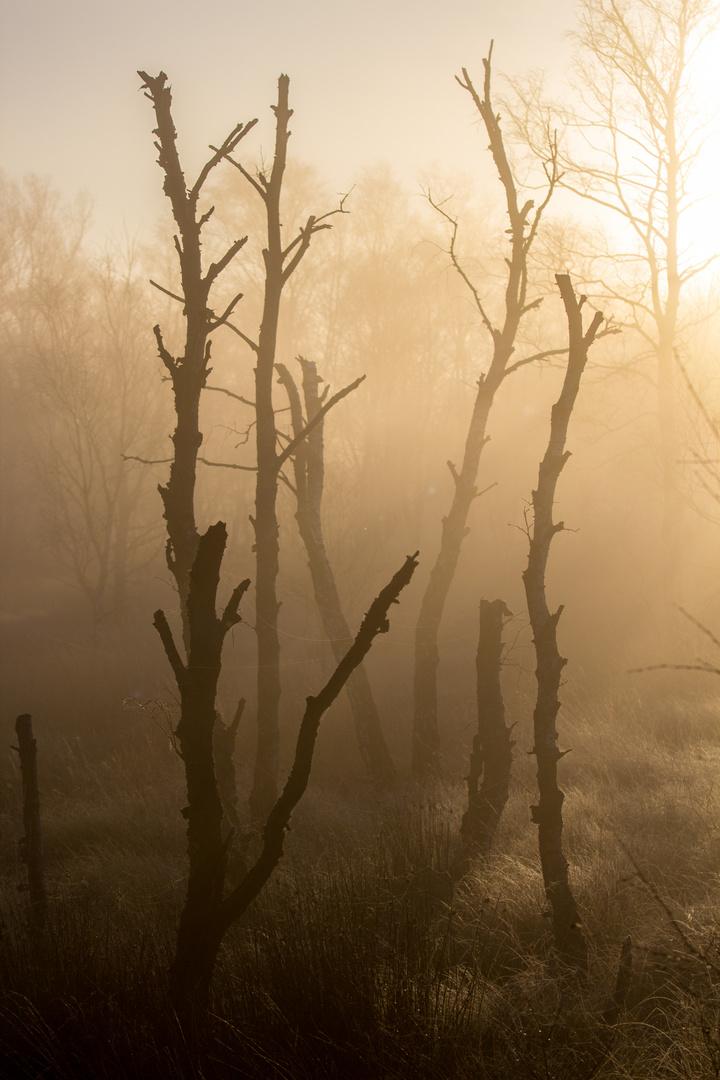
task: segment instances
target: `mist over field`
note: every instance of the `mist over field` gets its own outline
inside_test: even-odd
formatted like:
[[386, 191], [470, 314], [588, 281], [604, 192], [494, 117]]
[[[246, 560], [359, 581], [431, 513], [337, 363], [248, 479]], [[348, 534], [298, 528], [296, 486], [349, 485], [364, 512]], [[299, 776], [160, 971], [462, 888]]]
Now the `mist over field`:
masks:
[[[84, 11], [82, 3], [8, 14], [20, 65], [39, 15], [38, 55], [48, 57], [33, 95], [2, 108], [7, 154], [0, 180], [0, 687], [6, 748], [0, 752], [0, 1073], [9, 1077], [659, 1077], [716, 1077], [720, 1069], [717, 887], [720, 798], [720, 428], [718, 230], [717, 7], [707, 0], [584, 0], [575, 10], [558, 5], [539, 26], [522, 2], [496, 15], [457, 3], [439, 29], [430, 8], [392, 5], [324, 32], [285, 6], [276, 36], [257, 13], [243, 29], [263, 43], [233, 84], [221, 33], [213, 66], [183, 4], [175, 20]], [[37, 100], [57, 119], [47, 140], [69, 151], [37, 154]], [[239, 30], [238, 11], [216, 3], [228, 37]], [[67, 36], [66, 53], [49, 57], [52, 33]]]

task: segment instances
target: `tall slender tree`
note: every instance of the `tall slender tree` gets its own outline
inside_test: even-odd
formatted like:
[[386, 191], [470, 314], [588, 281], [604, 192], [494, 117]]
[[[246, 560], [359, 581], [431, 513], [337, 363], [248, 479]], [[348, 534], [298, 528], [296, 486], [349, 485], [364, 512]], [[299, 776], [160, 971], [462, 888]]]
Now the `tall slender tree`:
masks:
[[494, 110], [491, 99], [492, 45], [484, 62], [484, 79], [482, 97], [478, 92], [464, 67], [458, 83], [470, 96], [481, 118], [490, 141], [489, 145], [503, 190], [509, 222], [509, 245], [503, 311], [499, 322], [492, 317], [480, 291], [462, 265], [457, 249], [459, 223], [439, 203], [430, 201], [451, 226], [449, 254], [453, 266], [468, 290], [482, 323], [490, 337], [492, 354], [487, 371], [480, 375], [460, 469], [448, 462], [454, 486], [450, 508], [442, 523], [440, 548], [423, 597], [415, 633], [414, 714], [412, 767], [414, 775], [425, 776], [436, 771], [439, 765], [438, 705], [437, 674], [439, 663], [438, 633], [446, 602], [458, 563], [471, 506], [478, 494], [476, 482], [490, 411], [497, 392], [506, 378], [521, 367], [563, 351], [555, 350], [537, 353], [511, 362], [523, 317], [541, 303], [541, 297], [529, 298], [529, 256], [545, 210], [558, 182], [558, 172], [554, 149], [544, 160], [547, 189], [538, 207], [532, 198], [522, 199], [506, 150], [499, 117]]
[[254, 174], [231, 156], [232, 147], [225, 147], [220, 151], [239, 171], [262, 201], [266, 217], [267, 245], [262, 251], [265, 274], [263, 309], [257, 341], [229, 323], [255, 355], [255, 424], [257, 459], [255, 510], [252, 520], [255, 536], [256, 574], [256, 627], [258, 651], [257, 696], [257, 722], [258, 738], [250, 805], [254, 817], [261, 819], [277, 798], [279, 767], [279, 708], [281, 692], [277, 583], [279, 568], [279, 526], [277, 512], [277, 497], [280, 468], [289, 456], [287, 450], [278, 451], [273, 388], [282, 292], [307, 252], [313, 237], [317, 232], [331, 228], [328, 218], [343, 210], [343, 206], [319, 217], [310, 215], [295, 237], [285, 243], [281, 215], [281, 202], [290, 134], [289, 77], [282, 74], [279, 78], [277, 103], [273, 108], [276, 123], [274, 157], [270, 172], [259, 168]]
[[556, 279], [567, 315], [569, 338], [568, 362], [561, 394], [552, 409], [550, 435], [546, 452], [540, 464], [537, 488], [533, 491], [528, 564], [523, 576], [536, 656], [537, 699], [534, 714], [534, 753], [536, 757], [539, 795], [538, 805], [532, 807], [532, 820], [538, 826], [539, 850], [545, 890], [551, 908], [554, 936], [561, 958], [582, 970], [587, 966], [587, 945], [582, 931], [578, 909], [570, 886], [568, 866], [562, 847], [562, 809], [564, 794], [558, 785], [557, 766], [563, 754], [558, 750], [556, 720], [560, 705], [558, 694], [562, 671], [567, 661], [559, 654], [556, 631], [563, 607], [550, 614], [546, 596], [546, 567], [553, 535], [564, 529], [564, 522], [553, 522], [553, 508], [557, 482], [570, 454], [565, 448], [569, 423], [590, 349], [603, 321], [603, 314], [595, 311], [588, 328], [584, 331], [582, 310], [587, 297], [576, 297], [569, 275], [557, 275]]
[[193, 185], [188, 188], [178, 153], [177, 135], [171, 113], [172, 97], [165, 72], [153, 77], [140, 70], [146, 95], [152, 102], [156, 118], [158, 161], [164, 176], [163, 189], [170, 202], [178, 231], [173, 240], [179, 259], [182, 296], [174, 296], [183, 304], [185, 339], [183, 355], [176, 357], [167, 350], [159, 324], [153, 327], [159, 354], [171, 380], [176, 414], [176, 427], [172, 438], [174, 450], [168, 483], [160, 488], [168, 534], [166, 553], [168, 566], [175, 580], [179, 595], [185, 644], [189, 650], [190, 634], [188, 607], [190, 575], [195, 559], [199, 538], [195, 514], [195, 493], [198, 455], [203, 438], [199, 418], [200, 399], [208, 378], [211, 346], [210, 334], [229, 319], [242, 294], [237, 294], [219, 316], [210, 308], [210, 292], [218, 277], [247, 242], [247, 236], [237, 239], [203, 272], [200, 233], [214, 211], [213, 205], [201, 212], [199, 203], [203, 188], [211, 173], [252, 129], [257, 121], [237, 125], [203, 166]]

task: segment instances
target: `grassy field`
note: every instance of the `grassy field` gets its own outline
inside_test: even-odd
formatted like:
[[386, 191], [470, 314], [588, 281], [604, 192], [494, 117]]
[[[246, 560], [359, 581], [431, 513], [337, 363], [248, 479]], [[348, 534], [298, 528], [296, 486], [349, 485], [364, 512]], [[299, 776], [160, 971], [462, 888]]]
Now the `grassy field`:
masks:
[[[720, 956], [717, 913], [720, 860], [720, 717], [716, 699], [645, 692], [591, 706], [570, 701], [561, 715], [562, 745], [574, 747], [562, 764], [566, 851], [592, 954], [589, 978], [581, 981], [556, 971], [529, 806], [536, 793], [527, 722], [517, 726], [513, 790], [491, 858], [456, 885], [451, 874], [464, 790], [459, 780], [421, 792], [408, 783], [380, 798], [362, 783], [316, 777], [289, 833], [286, 857], [268, 887], [225, 943], [214, 983], [212, 1040], [202, 1066], [193, 1066], [173, 1025], [165, 994], [165, 978], [185, 883], [183, 796], [181, 765], [158, 728], [132, 718], [132, 738], [118, 739], [112, 752], [86, 752], [82, 740], [38, 736], [50, 912], [46, 931], [30, 933], [16, 840], [21, 833], [19, 776], [14, 755], [6, 759], [1, 783], [2, 859], [0, 966], [0, 1076], [33, 1078], [256, 1077], [279, 1078], [371, 1077], [588, 1080], [720, 1077]], [[615, 1024], [602, 1019], [615, 983], [621, 944], [629, 934], [634, 946], [634, 973], [627, 1000]]]

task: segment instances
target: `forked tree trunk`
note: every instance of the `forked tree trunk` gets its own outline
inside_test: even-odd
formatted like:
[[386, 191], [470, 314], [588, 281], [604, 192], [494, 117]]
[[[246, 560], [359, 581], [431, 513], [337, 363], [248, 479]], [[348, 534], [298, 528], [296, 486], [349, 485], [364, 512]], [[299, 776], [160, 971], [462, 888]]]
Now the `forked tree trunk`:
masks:
[[19, 842], [20, 855], [27, 868], [28, 883], [20, 888], [28, 890], [30, 902], [30, 929], [37, 931], [44, 927], [47, 914], [47, 899], [44, 875], [45, 871], [40, 816], [40, 804], [37, 769], [37, 744], [32, 732], [32, 717], [27, 713], [17, 717], [15, 726], [17, 737], [22, 782], [24, 835]]
[[603, 320], [602, 313], [596, 312], [587, 331], [583, 331], [582, 310], [586, 297], [576, 298], [569, 275], [557, 275], [556, 279], [566, 311], [569, 331], [568, 363], [560, 397], [552, 409], [550, 435], [547, 450], [540, 465], [537, 488], [532, 493], [533, 519], [530, 535], [528, 564], [523, 577], [536, 655], [537, 698], [534, 713], [534, 753], [537, 761], [538, 805], [532, 807], [532, 820], [538, 827], [539, 850], [545, 891], [550, 904], [555, 942], [561, 958], [570, 965], [582, 970], [587, 967], [587, 946], [580, 923], [579, 912], [570, 886], [568, 865], [562, 846], [562, 809], [564, 794], [558, 785], [557, 764], [563, 754], [558, 750], [556, 720], [560, 705], [558, 696], [562, 672], [567, 661], [559, 654], [556, 632], [562, 606], [551, 615], [546, 598], [546, 565], [553, 536], [564, 528], [564, 522], [553, 522], [553, 505], [558, 478], [569, 456], [565, 448], [568, 426], [591, 345]]
[[[343, 657], [352, 642], [352, 635], [343, 611], [333, 571], [325, 545], [322, 526], [322, 500], [324, 481], [324, 448], [323, 425], [320, 421], [297, 447], [293, 459], [298, 528], [307, 553], [314, 595], [324, 630], [337, 662]], [[396, 780], [396, 773], [383, 733], [379, 714], [365, 667], [360, 664], [348, 680], [347, 688], [361, 754], [369, 775], [378, 786], [384, 787]], [[306, 420], [311, 422], [320, 412], [325, 395], [321, 398], [316, 364], [298, 356], [301, 367]], [[298, 391], [290, 372], [283, 364], [277, 364], [280, 381], [288, 393], [293, 431], [296, 439], [306, 426]], [[360, 383], [358, 379], [345, 393]]]
[[190, 603], [202, 611], [208, 632], [197, 652], [192, 652], [187, 668], [181, 664], [162, 612], [155, 613], [157, 627], [178, 680], [183, 710], [178, 735], [183, 756], [190, 754], [194, 764], [188, 775], [188, 849], [191, 867], [186, 906], [181, 919], [176, 957], [171, 970], [171, 996], [178, 1019], [190, 1046], [196, 1048], [206, 1021], [211, 979], [221, 943], [229, 927], [243, 914], [269, 879], [283, 854], [285, 833], [292, 813], [307, 788], [320, 720], [342, 690], [353, 671], [362, 662], [377, 635], [389, 630], [388, 613], [417, 566], [417, 555], [406, 558], [405, 563], [371, 605], [352, 644], [319, 694], [308, 698], [300, 727], [293, 765], [284, 788], [268, 816], [264, 828], [262, 849], [254, 864], [228, 896], [223, 895], [227, 851], [221, 836], [222, 809], [212, 771], [212, 724], [214, 717], [214, 688], [219, 670], [219, 658], [225, 633], [237, 619], [237, 605], [247, 582], [236, 590], [221, 620], [215, 617], [214, 602], [225, 528], [220, 522], [201, 538], [191, 577]]
[[235, 589], [221, 617], [216, 616], [216, 598], [227, 535], [224, 523], [219, 521], [200, 537], [190, 577], [188, 597], [189, 649], [187, 662], [183, 663], [162, 609], [156, 611], [154, 621], [174, 673], [180, 694], [181, 712], [176, 734], [186, 774], [188, 802], [183, 814], [187, 821], [189, 871], [186, 901], [180, 919], [176, 953], [170, 973], [171, 989], [177, 1008], [184, 1007], [186, 1002], [178, 987], [183, 985], [187, 967], [196, 964], [198, 945], [206, 932], [209, 915], [221, 902], [225, 880], [227, 843], [222, 834], [223, 807], [216, 780], [213, 747], [213, 736], [216, 718], [216, 695], [223, 645], [227, 633], [240, 619], [237, 606], [250, 583], [248, 579]]
[[511, 615], [503, 600], [490, 601], [483, 599], [480, 604], [479, 636], [476, 665], [477, 687], [478, 730], [474, 738], [468, 780], [468, 808], [463, 816], [461, 830], [467, 856], [477, 855], [486, 856], [490, 851], [498, 825], [509, 796], [513, 744], [510, 731], [505, 722], [505, 711], [500, 679], [503, 647], [502, 639], [503, 621]]
[[563, 350], [551, 350], [510, 363], [522, 318], [540, 303], [540, 299], [528, 301], [528, 256], [544, 212], [558, 180], [555, 159], [547, 163], [548, 189], [543, 201], [533, 214], [534, 200], [528, 200], [521, 205], [513, 173], [506, 154], [500, 125], [491, 103], [491, 48], [484, 62], [484, 87], [481, 99], [464, 68], [460, 85], [469, 92], [485, 126], [493, 158], [504, 191], [509, 222], [510, 247], [502, 324], [497, 326], [491, 321], [478, 291], [459, 262], [456, 247], [458, 224], [439, 204], [432, 204], [453, 227], [449, 253], [454, 267], [470, 291], [480, 318], [492, 339], [492, 358], [487, 372], [480, 377], [460, 471], [448, 462], [455, 486], [451, 506], [443, 520], [440, 547], [421, 605], [415, 636], [414, 711], [412, 770], [416, 776], [427, 777], [439, 770], [439, 744], [437, 674], [439, 663], [438, 634], [446, 602], [456, 571], [471, 505], [478, 494], [476, 484], [481, 453], [485, 443], [488, 417], [497, 391], [506, 377], [521, 366]]

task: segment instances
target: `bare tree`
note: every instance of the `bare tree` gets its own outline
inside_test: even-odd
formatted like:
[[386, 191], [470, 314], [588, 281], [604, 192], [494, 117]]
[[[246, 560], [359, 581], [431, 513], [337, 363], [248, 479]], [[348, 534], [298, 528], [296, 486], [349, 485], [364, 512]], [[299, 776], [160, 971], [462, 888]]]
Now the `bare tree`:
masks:
[[144, 469], [122, 458], [130, 449], [147, 454], [155, 447], [161, 414], [160, 395], [149, 361], [144, 304], [132, 250], [124, 260], [112, 253], [101, 260], [90, 257], [83, 246], [86, 217], [84, 207], [66, 207], [47, 185], [31, 178], [20, 185], [0, 184], [7, 258], [4, 316], [1, 331], [6, 363], [16, 397], [27, 412], [20, 436], [40, 509], [38, 535], [87, 602], [94, 634], [106, 623], [123, 620], [129, 590], [136, 585], [160, 548], [160, 529], [145, 511], [150, 492]]
[[237, 125], [204, 165], [192, 187], [187, 187], [177, 148], [177, 136], [171, 113], [172, 97], [165, 72], [153, 77], [141, 71], [142, 85], [155, 110], [158, 160], [164, 175], [164, 191], [170, 201], [178, 232], [174, 239], [180, 265], [182, 297], [185, 326], [184, 354], [175, 358], [166, 348], [159, 324], [154, 329], [160, 357], [169, 374], [173, 391], [177, 423], [173, 438], [174, 451], [168, 483], [160, 488], [168, 534], [167, 563], [177, 585], [183, 622], [183, 636], [188, 649], [191, 635], [188, 610], [189, 582], [199, 540], [195, 517], [195, 496], [197, 461], [202, 439], [199, 424], [199, 402], [208, 377], [210, 356], [210, 333], [228, 320], [241, 296], [237, 294], [218, 317], [209, 306], [211, 288], [219, 276], [246, 243], [247, 236], [238, 239], [203, 273], [201, 250], [201, 231], [215, 210], [212, 206], [200, 214], [198, 206], [203, 187], [212, 171], [254, 126], [257, 121]]
[[155, 623], [176, 676], [181, 698], [181, 719], [176, 732], [186, 770], [189, 803], [184, 812], [188, 822], [188, 846], [190, 869], [187, 898], [180, 922], [176, 952], [170, 974], [172, 1000], [186, 1036], [194, 1047], [204, 1025], [213, 970], [222, 940], [232, 923], [239, 919], [265, 885], [283, 855], [285, 834], [291, 815], [307, 788], [320, 720], [364, 658], [377, 635], [389, 630], [388, 611], [410, 579], [417, 565], [417, 555], [409, 557], [371, 605], [352, 644], [321, 691], [307, 699], [290, 774], [264, 825], [262, 851], [237, 886], [225, 895], [225, 878], [228, 840], [221, 837], [222, 808], [215, 781], [212, 752], [212, 721], [222, 645], [229, 628], [239, 621], [238, 604], [249, 582], [242, 583], [234, 592], [221, 618], [216, 617], [215, 602], [226, 535], [224, 523], [218, 522], [201, 537], [191, 575], [188, 601], [191, 636], [187, 663], [182, 662], [162, 610], [155, 613]]
[[539, 305], [541, 298], [529, 299], [529, 255], [543, 215], [558, 181], [558, 172], [554, 149], [543, 162], [548, 187], [537, 209], [532, 197], [522, 201], [507, 155], [500, 123], [491, 103], [491, 47], [484, 63], [483, 97], [479, 96], [465, 68], [458, 82], [470, 95], [488, 134], [491, 151], [503, 189], [509, 222], [509, 244], [503, 315], [498, 323], [492, 318], [481, 294], [462, 265], [457, 250], [459, 223], [440, 204], [432, 203], [451, 226], [450, 255], [452, 264], [467, 288], [482, 322], [492, 341], [492, 357], [487, 371], [480, 376], [460, 469], [448, 462], [454, 485], [453, 499], [447, 515], [443, 518], [440, 549], [422, 600], [415, 636], [414, 709], [412, 768], [415, 775], [425, 776], [437, 770], [439, 762], [437, 675], [439, 663], [438, 633], [447, 597], [456, 571], [471, 505], [478, 494], [476, 483], [481, 453], [485, 443], [488, 418], [497, 391], [508, 376], [523, 366], [563, 351], [559, 350], [538, 353], [511, 362], [520, 325], [525, 315]]
[[289, 77], [281, 74], [278, 81], [278, 100], [273, 108], [276, 124], [274, 157], [271, 170], [259, 169], [254, 174], [231, 157], [232, 146], [221, 147], [221, 153], [236, 167], [264, 204], [267, 232], [267, 245], [263, 250], [265, 276], [263, 309], [257, 342], [233, 325], [229, 324], [255, 355], [255, 425], [257, 456], [255, 512], [252, 522], [255, 534], [256, 574], [256, 629], [258, 648], [257, 705], [258, 742], [250, 801], [251, 813], [259, 820], [265, 815], [277, 796], [279, 764], [280, 645], [278, 625], [277, 579], [279, 571], [279, 527], [277, 513], [277, 497], [280, 469], [289, 456], [288, 448], [278, 451], [273, 389], [281, 300], [284, 288], [307, 252], [313, 236], [332, 227], [328, 217], [343, 210], [343, 206], [319, 217], [310, 215], [295, 237], [285, 244], [281, 219], [281, 201], [290, 133], [288, 125], [293, 112], [289, 107]]
[[596, 249], [596, 279], [586, 281], [584, 288], [627, 309], [630, 322], [654, 360], [657, 391], [658, 439], [663, 499], [662, 542], [662, 585], [666, 617], [673, 610], [682, 510], [678, 490], [679, 445], [673, 353], [685, 328], [680, 301], [687, 284], [706, 268], [713, 258], [698, 257], [684, 237], [683, 223], [694, 202], [690, 179], [704, 140], [692, 91], [696, 54], [717, 21], [716, 6], [709, 0], [582, 0], [579, 26], [574, 35], [577, 45], [574, 107], [556, 107], [541, 103], [537, 85], [520, 92], [523, 129], [537, 151], [561, 128], [564, 132], [559, 149], [563, 186], [593, 206], [617, 230], [606, 250]]
[[[324, 449], [323, 424], [322, 420], [297, 445], [293, 455], [294, 485], [284, 478], [293, 491], [297, 504], [296, 518], [301, 538], [306, 549], [315, 598], [323, 626], [337, 661], [341, 659], [353, 638], [344, 614], [332, 566], [326, 549], [322, 524], [322, 501], [324, 481]], [[382, 787], [395, 779], [396, 774], [383, 734], [379, 713], [365, 667], [360, 664], [348, 682], [347, 691], [353, 714], [361, 754], [370, 777]], [[322, 396], [319, 391], [320, 380], [315, 362], [298, 357], [302, 372], [302, 382], [305, 411], [304, 416], [299, 391], [286, 365], [276, 364], [280, 381], [286, 389], [290, 405], [292, 429], [296, 442], [311, 421], [317, 417], [329, 392], [327, 384]], [[364, 376], [333, 397], [335, 401], [358, 387]]]
[[545, 891], [551, 907], [554, 936], [560, 955], [569, 963], [583, 970], [587, 964], [587, 949], [575, 900], [570, 887], [567, 861], [562, 848], [562, 807], [564, 796], [557, 782], [557, 763], [563, 755], [557, 748], [556, 718], [560, 707], [558, 695], [562, 671], [567, 661], [559, 654], [556, 632], [562, 605], [551, 615], [546, 598], [546, 566], [553, 536], [564, 529], [564, 522], [553, 522], [553, 505], [558, 478], [569, 456], [565, 449], [568, 427], [591, 346], [603, 321], [603, 313], [595, 312], [587, 330], [583, 328], [582, 309], [587, 297], [576, 298], [569, 275], [557, 275], [556, 279], [567, 315], [569, 334], [568, 362], [561, 394], [552, 409], [550, 436], [546, 452], [540, 464], [537, 488], [532, 492], [532, 521], [529, 532], [529, 558], [523, 577], [536, 655], [537, 698], [534, 713], [534, 753], [536, 757], [539, 798], [538, 806], [532, 806], [532, 819], [539, 829], [539, 848]]
[[[215, 612], [220, 571], [227, 539], [225, 524], [219, 521], [200, 535], [195, 524], [195, 477], [198, 452], [202, 438], [199, 427], [199, 399], [208, 375], [209, 332], [228, 318], [239, 296], [217, 318], [208, 306], [210, 286], [246, 241], [237, 240], [203, 275], [199, 235], [212, 210], [198, 215], [198, 197], [209, 173], [248, 131], [251, 125], [238, 125], [201, 171], [194, 187], [187, 189], [177, 153], [170, 92], [164, 72], [154, 78], [141, 71], [148, 97], [152, 100], [157, 118], [159, 161], [165, 175], [165, 187], [181, 235], [175, 240], [181, 267], [186, 338], [184, 356], [175, 359], [166, 348], [159, 327], [154, 328], [160, 355], [172, 379], [177, 419], [169, 483], [161, 490], [168, 529], [168, 561], [180, 593], [186, 659], [182, 658], [164, 611], [156, 610], [154, 621], [176, 680], [180, 696], [180, 719], [175, 733], [185, 770], [188, 802], [182, 813], [187, 822], [189, 872], [186, 898], [180, 919], [175, 956], [170, 972], [171, 998], [190, 1049], [197, 1051], [206, 1016], [210, 982], [221, 941], [230, 924], [239, 918], [268, 880], [283, 853], [284, 836], [290, 815], [306, 788], [320, 719], [379, 634], [388, 630], [388, 610], [415, 571], [416, 557], [410, 557], [372, 604], [356, 638], [319, 695], [309, 698], [301, 726], [293, 768], [283, 791], [267, 818], [260, 855], [238, 886], [225, 896], [227, 853], [232, 834], [222, 836], [223, 807], [216, 776], [213, 749], [216, 720], [216, 697], [224, 641], [230, 629], [240, 621], [239, 605], [250, 583], [244, 580], [233, 591], [220, 617]], [[295, 448], [291, 440], [286, 456], [273, 454], [279, 467]], [[286, 132], [286, 112], [278, 126]]]

